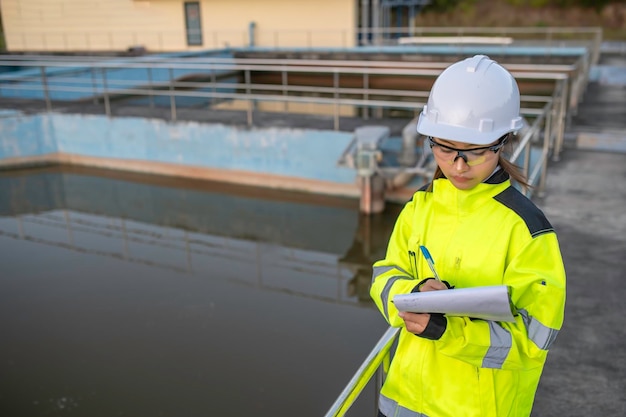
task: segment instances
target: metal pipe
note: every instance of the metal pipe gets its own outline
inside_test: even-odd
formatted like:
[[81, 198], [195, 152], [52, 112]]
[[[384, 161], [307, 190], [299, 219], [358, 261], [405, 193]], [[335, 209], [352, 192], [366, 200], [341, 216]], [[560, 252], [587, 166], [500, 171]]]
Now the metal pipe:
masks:
[[380, 0], [372, 0], [372, 21], [371, 30], [373, 42], [374, 45], [379, 45], [380, 43]]
[[360, 45], [366, 45], [370, 42], [368, 40], [369, 32], [369, 9], [370, 5], [369, 0], [361, 0], [361, 40]]

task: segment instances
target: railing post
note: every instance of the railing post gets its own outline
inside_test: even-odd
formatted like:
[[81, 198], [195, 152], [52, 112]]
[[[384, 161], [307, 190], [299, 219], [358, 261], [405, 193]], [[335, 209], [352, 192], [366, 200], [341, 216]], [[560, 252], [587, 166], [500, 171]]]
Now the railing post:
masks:
[[550, 143], [552, 139], [552, 118], [553, 111], [554, 101], [551, 107], [546, 116], [544, 130], [544, 139], [542, 153], [542, 157], [541, 164], [542, 162], [540, 181], [539, 179], [538, 193], [539, 197], [543, 197], [545, 194], [545, 187], [547, 175], [548, 163], [550, 147]]
[[91, 76], [92, 86], [93, 104], [96, 105], [98, 104], [98, 99], [97, 95], [98, 91], [96, 80], [95, 70], [93, 66], [90, 67], [90, 72]]
[[333, 74], [334, 99], [334, 130], [337, 131], [339, 130], [339, 74], [337, 69], [335, 67]]
[[174, 84], [173, 69], [169, 67], [169, 76], [170, 80], [169, 84], [170, 96], [171, 116], [171, 120], [175, 121], [177, 120], [176, 103], [176, 98], [174, 90]]
[[[287, 83], [288, 85], [287, 73], [285, 69], [283, 69], [281, 73], [281, 78], [283, 90], [282, 92], [284, 97], [288, 96], [288, 92]], [[288, 100], [284, 100], [284, 111], [287, 112], [288, 110]]]
[[152, 74], [152, 67], [148, 67], [147, 69], [148, 73], [148, 83], [150, 94], [149, 93], [150, 100], [149, 98], [150, 108], [154, 108], [154, 97], [153, 93]]
[[107, 86], [106, 69], [106, 67], [102, 68], [103, 92], [106, 116], [108, 117], [112, 116], [111, 115], [111, 110], [110, 103]]
[[567, 102], [568, 92], [567, 87], [568, 85], [567, 80], [562, 80], [561, 83], [559, 109], [559, 114], [557, 123], [558, 127], [555, 147], [555, 151], [553, 157], [554, 162], [560, 160], [560, 153], [562, 149], [564, 136], [564, 132], [567, 122], [566, 118], [568, 113], [567, 108]]
[[523, 169], [524, 176], [528, 178], [530, 171], [530, 154], [532, 150], [532, 140], [529, 140], [525, 146], [524, 156]]
[[248, 127], [252, 127], [253, 123], [253, 113], [252, 115], [253, 107], [254, 102], [250, 99], [251, 91], [250, 87], [251, 81], [250, 69], [246, 69], [244, 75], [245, 75], [246, 93], [246, 97], [248, 101], [247, 112], [247, 121]]
[[50, 98], [48, 89], [47, 78], [44, 66], [40, 66], [40, 71], [42, 82], [43, 91], [46, 105], [47, 112], [52, 110]]
[[[363, 86], [364, 94], [363, 98], [366, 103], [369, 99], [369, 92], [368, 94], [369, 86], [369, 75], [366, 71], [363, 75]], [[364, 106], [363, 111], [363, 118], [366, 120], [370, 119], [369, 118], [369, 106]]]

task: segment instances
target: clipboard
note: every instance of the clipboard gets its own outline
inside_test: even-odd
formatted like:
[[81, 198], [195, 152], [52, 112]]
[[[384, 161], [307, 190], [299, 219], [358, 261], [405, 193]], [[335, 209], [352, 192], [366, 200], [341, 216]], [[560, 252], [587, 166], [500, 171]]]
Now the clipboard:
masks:
[[403, 294], [394, 296], [392, 301], [399, 311], [422, 313], [441, 313], [451, 316], [464, 316], [474, 318], [497, 321], [514, 322], [515, 310], [510, 300], [509, 289], [505, 284], [495, 286], [484, 286]]

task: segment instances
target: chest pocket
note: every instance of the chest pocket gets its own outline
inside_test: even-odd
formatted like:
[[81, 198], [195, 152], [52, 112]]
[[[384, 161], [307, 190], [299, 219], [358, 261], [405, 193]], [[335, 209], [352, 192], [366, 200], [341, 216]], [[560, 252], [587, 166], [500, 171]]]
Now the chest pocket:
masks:
[[409, 252], [407, 253], [410, 269], [411, 274], [414, 279], [420, 279], [420, 275], [418, 267], [419, 263], [418, 258], [420, 255], [419, 247], [420, 243], [420, 235], [412, 234], [409, 238], [407, 247]]

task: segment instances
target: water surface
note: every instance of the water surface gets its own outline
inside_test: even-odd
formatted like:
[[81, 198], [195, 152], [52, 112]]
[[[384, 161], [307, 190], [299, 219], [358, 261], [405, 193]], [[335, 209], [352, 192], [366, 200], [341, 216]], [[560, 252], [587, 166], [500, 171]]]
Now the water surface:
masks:
[[[319, 416], [325, 413], [387, 326], [367, 296], [372, 261], [382, 256], [398, 207], [390, 206], [383, 215], [368, 217], [358, 214], [358, 201], [251, 189], [225, 185], [64, 168], [0, 173], [0, 335], [0, 414], [7, 416], [79, 415], [84, 416]], [[370, 385], [348, 415], [373, 415], [374, 389]]]

